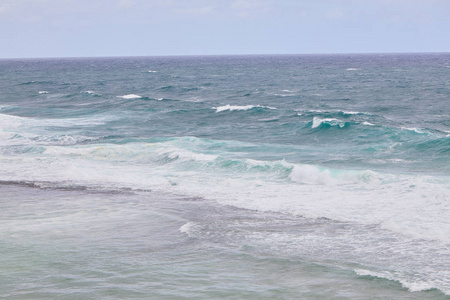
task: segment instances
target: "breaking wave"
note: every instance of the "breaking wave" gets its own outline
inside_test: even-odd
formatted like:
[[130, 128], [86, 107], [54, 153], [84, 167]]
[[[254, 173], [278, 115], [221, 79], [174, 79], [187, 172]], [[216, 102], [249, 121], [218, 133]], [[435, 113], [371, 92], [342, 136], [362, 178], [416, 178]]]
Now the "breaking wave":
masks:
[[134, 94], [126, 94], [128, 95], [117, 96], [118, 98], [127, 99], [138, 99], [142, 98], [142, 96]]
[[253, 109], [258, 108], [265, 109], [269, 109], [274, 110], [278, 108], [268, 106], [254, 105], [247, 105], [243, 106], [233, 105], [224, 105], [226, 106], [215, 107], [211, 108], [216, 110], [216, 112], [231, 111], [244, 111]]

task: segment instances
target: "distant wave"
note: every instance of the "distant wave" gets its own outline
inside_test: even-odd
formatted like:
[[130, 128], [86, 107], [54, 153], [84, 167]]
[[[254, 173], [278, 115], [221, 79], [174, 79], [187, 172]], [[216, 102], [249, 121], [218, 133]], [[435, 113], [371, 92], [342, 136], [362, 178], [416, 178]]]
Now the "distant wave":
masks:
[[40, 84], [53, 84], [53, 82], [51, 81], [27, 81], [29, 82], [25, 82], [18, 84], [21, 85], [25, 85]]
[[355, 111], [341, 111], [339, 112], [345, 115], [362, 115], [366, 114], [366, 113]]
[[117, 96], [118, 98], [127, 99], [138, 99], [143, 98], [139, 95], [133, 94], [126, 94], [128, 95]]
[[295, 110], [301, 115], [316, 115], [318, 114], [322, 116], [341, 116], [345, 117], [356, 116], [361, 116], [363, 115], [368, 116], [372, 116], [372, 114], [370, 113], [357, 111], [343, 110], [324, 110], [309, 109], [305, 110]]
[[36, 127], [57, 126], [62, 126], [60, 127], [69, 126], [85, 126], [100, 125], [105, 123], [109, 119], [113, 119], [113, 118], [105, 116], [98, 115], [97, 118], [86, 117], [80, 118], [65, 118], [53, 119], [51, 118], [43, 119], [27, 117], [21, 117], [13, 115], [4, 114], [0, 114], [0, 126], [4, 128], [12, 128], [20, 126], [20, 125]]
[[249, 110], [255, 108], [271, 109], [274, 110], [278, 108], [273, 107], [257, 105], [248, 105], [244, 106], [230, 105], [224, 105], [226, 106], [214, 107], [211, 109], [216, 109], [216, 112], [229, 111], [236, 111]]
[[345, 121], [335, 118], [327, 118], [313, 117], [313, 120], [310, 127], [314, 129], [323, 126], [332, 127], [336, 127], [343, 128], [350, 125], [357, 125], [359, 124], [365, 126], [376, 126], [376, 125], [367, 121], [356, 121], [348, 122], [350, 121]]
[[405, 130], [419, 134], [430, 134], [418, 128], [412, 127], [414, 128], [402, 127], [400, 128], [403, 130]]
[[296, 92], [291, 90], [286, 89], [282, 89], [284, 90], [281, 90], [281, 94], [280, 92], [267, 92], [268, 96], [269, 95], [284, 97], [295, 96], [296, 94]]
[[47, 94], [50, 92], [46, 91], [40, 91], [37, 93], [42, 94]]
[[102, 95], [93, 91], [89, 90], [85, 91], [82, 91], [81, 94], [87, 96], [95, 97], [99, 97], [102, 96]]
[[326, 118], [322, 119], [318, 117], [314, 117], [313, 119], [311, 128], [317, 128], [321, 126], [322, 124], [326, 124], [330, 126], [337, 126], [341, 128], [343, 128], [347, 123], [338, 119], [332, 118]]

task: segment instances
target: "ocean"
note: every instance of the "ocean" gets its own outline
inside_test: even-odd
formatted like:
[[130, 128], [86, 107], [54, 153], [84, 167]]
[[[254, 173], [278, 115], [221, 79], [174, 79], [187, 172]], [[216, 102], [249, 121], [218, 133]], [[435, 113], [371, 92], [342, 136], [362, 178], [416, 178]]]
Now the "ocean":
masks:
[[0, 59], [0, 296], [11, 299], [450, 299], [450, 54], [343, 54], [339, 55], [281, 55], [28, 59]]

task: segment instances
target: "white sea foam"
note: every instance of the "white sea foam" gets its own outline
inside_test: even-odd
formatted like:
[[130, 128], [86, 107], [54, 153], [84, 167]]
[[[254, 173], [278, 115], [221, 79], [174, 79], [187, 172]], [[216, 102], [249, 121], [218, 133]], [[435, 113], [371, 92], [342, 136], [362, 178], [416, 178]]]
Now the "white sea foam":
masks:
[[347, 68], [346, 71], [353, 71], [360, 70], [358, 68]]
[[[114, 119], [107, 116], [102, 116], [100, 115], [95, 118], [90, 117], [80, 118], [74, 118], [52, 119], [44, 119], [25, 117], [13, 116], [15, 115], [0, 114], [0, 125], [4, 128], [16, 128], [20, 126], [23, 126], [27, 128], [33, 128], [33, 130], [48, 126], [62, 126], [60, 127], [69, 126], [84, 126], [99, 125], [103, 124], [110, 119]], [[28, 131], [26, 132], [30, 133], [33, 131]]]
[[342, 121], [338, 119], [332, 118], [326, 118], [322, 119], [318, 117], [314, 117], [313, 120], [312, 124], [312, 128], [316, 128], [320, 126], [320, 125], [324, 123], [328, 124], [332, 126], [337, 126], [341, 127], [341, 128], [345, 126], [345, 122]]
[[265, 122], [271, 122], [279, 120], [279, 118], [277, 117], [272, 117], [274, 118], [270, 118], [258, 119], [258, 121]]
[[295, 91], [290, 90], [286, 89], [280, 91], [283, 93], [269, 93], [267, 94], [277, 96], [284, 97], [293, 96], [295, 95]]
[[249, 110], [255, 108], [262, 108], [274, 110], [278, 108], [273, 107], [257, 105], [247, 105], [243, 106], [231, 105], [224, 105], [226, 106], [215, 107], [211, 108], [216, 110], [216, 112], [220, 112], [229, 110], [230, 111], [234, 111], [239, 110], [237, 111], [244, 110]]
[[371, 171], [344, 171], [329, 169], [311, 165], [306, 165], [294, 164], [289, 177], [291, 181], [305, 184], [320, 185], [330, 185], [349, 184], [366, 183], [376, 178], [376, 173]]
[[334, 114], [353, 115], [370, 115], [370, 113], [355, 111], [336, 110], [316, 110], [312, 109], [314, 110], [308, 110], [305, 112], [311, 113], [315, 113], [324, 114], [322, 113], [330, 114]]
[[86, 90], [88, 91], [83, 91], [82, 93], [90, 95], [100, 96], [101, 95], [95, 92], [96, 91]]
[[342, 111], [343, 114], [350, 115], [354, 115], [365, 114], [360, 112], [354, 111]]
[[194, 237], [200, 230], [200, 229], [199, 225], [194, 222], [192, 222], [190, 221], [180, 227], [179, 230], [181, 233], [185, 233], [186, 234], [190, 237]]
[[139, 95], [133, 94], [126, 94], [128, 95], [117, 96], [118, 98], [129, 99], [138, 99], [143, 98]]
[[0, 114], [0, 128], [9, 128], [16, 127], [22, 123], [23, 121], [27, 119], [27, 118], [15, 116], [13, 115], [4, 114]]
[[149, 70], [148, 73], [156, 73], [159, 71], [153, 70]]
[[46, 91], [40, 91], [37, 93], [42, 94], [47, 94], [50, 92]]
[[296, 94], [290, 93], [282, 93], [284, 94], [277, 93], [273, 93], [275, 94], [270, 94], [272, 95], [282, 97], [286, 97], [293, 96]]
[[180, 159], [186, 161], [209, 162], [214, 161], [218, 157], [217, 155], [198, 153], [193, 152], [188, 150], [172, 147], [169, 148], [165, 147], [161, 147], [154, 151], [160, 155], [166, 155], [168, 158], [173, 159]]
[[[42, 181], [80, 184], [143, 189], [147, 189], [215, 200], [222, 204], [255, 210], [288, 213], [313, 218], [327, 218], [339, 221], [372, 224], [390, 231], [419, 238], [450, 242], [450, 224], [447, 219], [450, 212], [450, 203], [444, 200], [450, 197], [450, 178], [418, 175], [397, 175], [368, 171], [341, 170], [287, 162], [229, 158], [230, 153], [210, 150], [214, 142], [195, 138], [175, 138], [163, 142], [155, 143], [133, 143], [122, 145], [103, 144], [79, 146], [45, 146], [45, 150], [31, 156], [0, 156], [0, 179], [5, 180], [34, 181], [37, 177]], [[245, 146], [236, 142], [228, 142], [231, 147]]]
[[[390, 272], [386, 271], [372, 271], [361, 269], [355, 269], [354, 272], [360, 276], [368, 276], [386, 279], [399, 282], [404, 287], [408, 289], [409, 291], [414, 292], [424, 291], [439, 287], [439, 284], [438, 284], [424, 280], [423, 281], [415, 280], [415, 281], [403, 277], [406, 277], [399, 274], [394, 274]], [[446, 292], [444, 288], [443, 290], [444, 292], [448, 293], [449, 291]]]
[[210, 154], [198, 153], [166, 144], [154, 143], [156, 144], [131, 143], [124, 145], [95, 145], [71, 147], [50, 146], [46, 147], [44, 153], [49, 155], [58, 156], [68, 156], [72, 157], [76, 156], [83, 157], [90, 159], [110, 161], [135, 161], [137, 160], [147, 162], [153, 161], [164, 157], [171, 161], [175, 160], [179, 163], [192, 161], [201, 163], [214, 161], [219, 156]]
[[412, 128], [406, 127], [401, 127], [402, 130], [412, 131], [419, 134], [429, 134], [421, 129], [413, 127]]
[[293, 167], [292, 171], [289, 177], [292, 181], [307, 184], [318, 184], [327, 185], [336, 183], [335, 179], [331, 177], [330, 171], [326, 169], [322, 170], [314, 166], [308, 165], [301, 165], [303, 166], [298, 165]]

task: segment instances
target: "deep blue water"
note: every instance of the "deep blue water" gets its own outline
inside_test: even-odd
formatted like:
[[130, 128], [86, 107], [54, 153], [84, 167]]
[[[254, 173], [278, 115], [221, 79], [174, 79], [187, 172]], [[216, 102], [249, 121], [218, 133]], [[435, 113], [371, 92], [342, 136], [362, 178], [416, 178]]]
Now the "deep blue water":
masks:
[[450, 107], [450, 54], [395, 54], [386, 55], [325, 55], [170, 57], [0, 60], [0, 157], [2, 256], [7, 265], [0, 274], [11, 279], [0, 286], [2, 294], [15, 298], [69, 297], [98, 298], [168, 298], [172, 297], [205, 298], [229, 297], [242, 298], [365, 298], [369, 295], [380, 298], [440, 299], [450, 294]]

